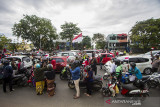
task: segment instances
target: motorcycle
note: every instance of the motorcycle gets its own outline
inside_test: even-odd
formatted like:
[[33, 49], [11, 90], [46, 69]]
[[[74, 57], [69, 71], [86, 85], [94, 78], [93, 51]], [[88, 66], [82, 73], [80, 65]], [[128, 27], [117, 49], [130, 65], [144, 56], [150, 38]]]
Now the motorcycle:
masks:
[[[149, 96], [148, 86], [147, 82], [149, 81], [149, 78], [145, 78], [141, 80], [135, 80], [135, 82], [130, 84], [122, 84], [120, 87], [122, 88], [121, 93], [123, 95], [129, 97], [140, 97], [144, 98], [148, 96]], [[106, 87], [103, 87], [102, 90], [102, 95], [106, 97], [115, 96], [116, 92], [115, 94], [115, 86], [120, 83], [118, 83], [116, 78], [111, 78], [113, 79], [111, 84], [107, 83], [109, 84], [106, 84]]]
[[70, 70], [68, 66], [64, 67], [64, 68], [60, 74], [60, 79], [62, 80], [66, 80], [64, 79], [68, 80], [71, 79], [71, 74]]
[[[60, 74], [60, 79], [63, 80], [70, 80], [72, 76], [70, 71], [69, 66], [68, 66], [64, 67], [64, 68]], [[81, 67], [79, 68], [81, 69], [80, 76], [80, 80], [84, 79], [83, 78], [83, 73], [84, 69]]]
[[156, 73], [154, 73], [151, 75], [145, 76], [149, 78], [149, 79], [148, 83], [147, 81], [149, 89], [152, 88], [156, 88], [157, 86], [160, 87], [160, 74]]
[[[98, 91], [102, 88], [103, 82], [102, 84], [102, 79], [100, 75], [96, 76], [95, 76], [92, 83], [92, 90], [94, 91]], [[86, 89], [86, 82], [84, 80], [80, 80], [79, 85], [80, 88], [82, 89]], [[68, 81], [68, 87], [72, 89], [76, 88], [75, 87], [74, 81], [71, 79]]]

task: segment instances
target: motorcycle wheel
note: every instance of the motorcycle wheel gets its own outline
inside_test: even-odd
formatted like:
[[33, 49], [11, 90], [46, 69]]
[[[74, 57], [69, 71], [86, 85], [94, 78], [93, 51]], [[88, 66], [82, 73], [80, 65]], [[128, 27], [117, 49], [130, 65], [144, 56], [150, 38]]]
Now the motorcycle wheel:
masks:
[[65, 79], [63, 75], [64, 74], [60, 74], [60, 79], [63, 80]]
[[100, 81], [95, 81], [97, 82], [93, 82], [93, 90], [98, 91], [102, 88], [102, 84], [104, 84]]
[[69, 70], [65, 71], [67, 72], [67, 80], [70, 80], [71, 78], [71, 74]]
[[156, 88], [158, 84], [157, 83], [156, 81], [152, 80], [150, 81], [149, 81], [148, 85], [149, 89], [152, 88]]
[[68, 87], [72, 89], [76, 88], [75, 87], [75, 86], [74, 82], [68, 82]]
[[102, 95], [105, 97], [110, 97], [112, 94], [110, 90], [108, 88], [104, 87], [102, 89]]
[[27, 81], [28, 81], [27, 77], [26, 76], [23, 80], [23, 82], [22, 86], [24, 86], [24, 87], [28, 85]]
[[142, 94], [141, 97], [142, 102], [143, 101], [150, 95], [146, 93], [147, 94]]

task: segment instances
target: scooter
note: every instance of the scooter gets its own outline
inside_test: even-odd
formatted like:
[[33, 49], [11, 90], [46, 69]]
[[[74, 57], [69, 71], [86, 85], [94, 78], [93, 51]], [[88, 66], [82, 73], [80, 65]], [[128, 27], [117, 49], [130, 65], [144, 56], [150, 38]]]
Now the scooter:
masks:
[[[95, 76], [92, 83], [92, 90], [95, 91], [99, 91], [102, 87], [102, 83], [103, 85], [102, 80], [102, 79], [100, 75], [96, 76]], [[71, 79], [68, 81], [68, 87], [72, 89], [76, 88], [75, 87], [74, 81]], [[86, 84], [84, 80], [80, 80], [79, 85], [80, 88], [82, 89], [86, 89]]]
[[[137, 80], [133, 83], [129, 84], [122, 84], [121, 87], [122, 88], [121, 93], [122, 95], [130, 97], [145, 97], [149, 96], [148, 92], [149, 94], [148, 87], [147, 83], [149, 79], [150, 78], [146, 78], [141, 80]], [[112, 81], [110, 85], [109, 83], [105, 85], [107, 86], [105, 87], [103, 87], [102, 90], [102, 95], [106, 97], [115, 96], [116, 92], [115, 94], [115, 86], [119, 84], [120, 83], [118, 83], [116, 78], [112, 78], [114, 79]]]

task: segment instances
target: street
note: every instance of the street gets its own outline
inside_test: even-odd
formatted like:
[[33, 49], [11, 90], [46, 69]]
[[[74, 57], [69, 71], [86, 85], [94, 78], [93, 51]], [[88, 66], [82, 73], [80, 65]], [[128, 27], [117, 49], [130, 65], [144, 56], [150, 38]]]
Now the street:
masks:
[[[78, 99], [73, 99], [73, 94], [75, 94], [75, 90], [70, 89], [66, 80], [60, 80], [59, 75], [60, 74], [56, 74], [56, 95], [52, 97], [48, 97], [48, 96], [45, 89], [45, 91], [43, 95], [36, 95], [36, 93], [35, 88], [27, 87], [21, 87], [13, 86], [15, 90], [16, 91], [11, 92], [3, 93], [2, 88], [2, 83], [0, 86], [0, 107], [106, 107], [130, 107], [133, 105], [129, 104], [106, 104], [105, 101], [110, 98], [104, 98], [101, 94], [101, 92], [94, 92], [91, 97], [88, 97], [84, 95], [85, 90], [82, 90], [81, 88], [81, 97]], [[158, 88], [154, 89], [151, 89], [149, 95], [151, 96], [144, 101], [143, 100], [141, 106], [150, 107], [159, 107], [160, 105], [160, 89]], [[98, 66], [98, 74], [103, 75], [105, 71], [99, 69], [99, 64]], [[105, 82], [102, 84], [105, 85]]]

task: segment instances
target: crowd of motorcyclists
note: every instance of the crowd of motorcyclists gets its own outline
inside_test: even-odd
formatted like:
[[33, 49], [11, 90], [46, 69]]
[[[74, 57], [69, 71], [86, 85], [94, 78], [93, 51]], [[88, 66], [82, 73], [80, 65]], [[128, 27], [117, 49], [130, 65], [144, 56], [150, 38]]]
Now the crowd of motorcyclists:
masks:
[[[69, 68], [72, 78], [73, 82], [74, 81], [76, 92], [73, 98], [76, 99], [80, 97], [80, 87], [79, 87], [81, 68], [83, 64], [84, 69], [82, 70], [84, 70], [83, 74], [85, 83], [86, 83], [86, 93], [83, 93], [87, 96], [91, 96], [92, 94], [92, 83], [94, 79], [94, 75], [97, 75], [97, 60], [94, 53], [92, 53], [92, 59], [90, 59], [88, 55], [84, 52], [79, 56], [77, 56], [75, 60], [69, 60], [69, 64], [70, 64]], [[36, 62], [32, 61], [34, 62], [32, 68], [34, 75], [34, 79], [36, 87], [36, 91], [37, 95], [42, 95], [43, 93], [44, 88], [46, 87], [47, 89], [48, 96], [52, 96], [55, 95], [55, 86], [56, 88], [55, 81], [55, 77], [56, 61], [54, 60], [49, 60], [43, 59], [41, 56], [40, 61]], [[24, 66], [23, 62], [19, 59], [18, 61], [18, 65], [15, 64], [13, 59], [10, 66], [9, 62], [10, 64], [9, 60], [2, 60], [3, 68], [2, 67], [3, 81], [3, 92], [7, 93], [6, 92], [6, 84], [9, 83], [9, 90], [11, 91], [15, 90], [12, 87], [12, 82], [13, 70], [17, 70], [18, 71], [17, 74], [20, 74], [24, 72]], [[110, 71], [111, 77], [116, 76], [116, 78], [120, 85], [122, 77], [123, 68], [122, 63], [123, 65], [123, 62], [117, 59], [112, 59], [111, 62], [111, 69]], [[142, 79], [142, 75], [139, 69], [137, 68], [135, 63], [133, 62], [131, 63], [130, 64], [130, 69], [128, 66], [128, 70], [131, 74], [135, 75], [135, 79], [139, 79], [138, 80]], [[156, 63], [159, 61], [159, 57], [157, 55], [156, 58], [154, 58], [152, 65], [153, 66], [152, 68], [154, 71], [158, 71], [159, 63]], [[101, 63], [103, 59], [101, 56], [100, 61], [100, 69], [102, 69], [102, 63]], [[117, 87], [120, 89], [120, 86]]]

